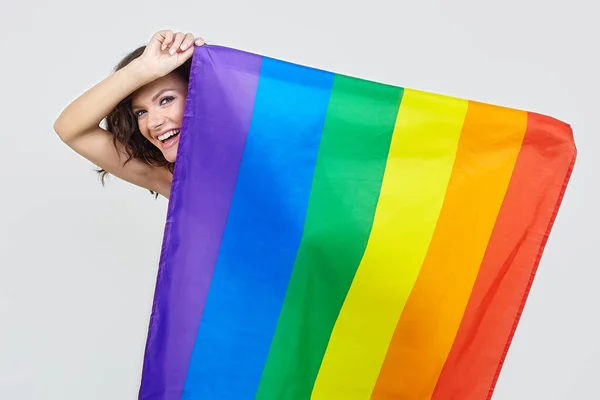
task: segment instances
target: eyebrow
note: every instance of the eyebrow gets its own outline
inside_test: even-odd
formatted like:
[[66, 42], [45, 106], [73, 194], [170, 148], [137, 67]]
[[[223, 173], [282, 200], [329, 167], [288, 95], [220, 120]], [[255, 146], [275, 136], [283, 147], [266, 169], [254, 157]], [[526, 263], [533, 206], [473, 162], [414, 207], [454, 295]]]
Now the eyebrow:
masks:
[[[170, 91], [174, 91], [177, 89], [171, 88], [165, 88], [156, 93], [151, 99], [152, 102], [156, 101], [156, 99], [164, 93]], [[135, 109], [142, 107], [135, 104], [132, 104], [132, 109]]]
[[166, 88], [161, 90], [152, 97], [152, 102], [156, 101], [157, 98], [164, 93], [170, 91], [175, 91], [175, 89], [171, 88]]

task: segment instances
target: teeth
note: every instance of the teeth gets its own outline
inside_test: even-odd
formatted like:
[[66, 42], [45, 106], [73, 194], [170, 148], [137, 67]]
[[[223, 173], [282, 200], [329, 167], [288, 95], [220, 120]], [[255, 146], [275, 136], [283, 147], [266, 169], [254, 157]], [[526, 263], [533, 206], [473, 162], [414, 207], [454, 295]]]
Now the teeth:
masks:
[[163, 141], [179, 133], [180, 131], [179, 129], [175, 129], [165, 133], [157, 137], [158, 140]]

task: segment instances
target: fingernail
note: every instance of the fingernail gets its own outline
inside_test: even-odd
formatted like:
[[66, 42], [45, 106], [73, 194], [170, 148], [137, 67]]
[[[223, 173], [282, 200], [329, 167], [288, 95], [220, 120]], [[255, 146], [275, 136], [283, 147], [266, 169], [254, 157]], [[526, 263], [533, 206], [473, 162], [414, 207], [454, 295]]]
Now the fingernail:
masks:
[[182, 50], [184, 51], [185, 50], [189, 47], [188, 46], [187, 44], [182, 44], [181, 49]]
[[175, 48], [171, 48], [169, 52], [172, 56], [173, 55], [175, 54], [176, 50]]
[[165, 50], [167, 46], [164, 44], [163, 44], [161, 48], [163, 51]]

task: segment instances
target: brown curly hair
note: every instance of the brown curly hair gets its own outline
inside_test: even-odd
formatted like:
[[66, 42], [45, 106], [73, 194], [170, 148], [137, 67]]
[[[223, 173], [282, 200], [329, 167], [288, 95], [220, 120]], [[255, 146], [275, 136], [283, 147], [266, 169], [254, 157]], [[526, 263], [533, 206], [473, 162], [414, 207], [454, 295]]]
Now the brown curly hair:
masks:
[[[136, 159], [156, 167], [164, 167], [173, 172], [174, 168], [174, 164], [166, 160], [161, 151], [149, 142], [141, 133], [138, 126], [137, 120], [132, 110], [131, 95], [121, 101], [105, 118], [106, 130], [113, 135], [113, 143], [117, 149], [117, 141], [122, 145], [127, 157], [125, 164], [132, 159]], [[145, 45], [139, 47], [128, 54], [114, 67], [115, 72], [125, 67], [134, 60], [142, 55], [146, 47]], [[187, 83], [191, 70], [191, 58], [172, 72], [180, 75]], [[99, 174], [103, 186], [108, 173], [105, 169], [100, 168], [96, 170]], [[158, 195], [151, 191], [149, 191], [153, 194]]]

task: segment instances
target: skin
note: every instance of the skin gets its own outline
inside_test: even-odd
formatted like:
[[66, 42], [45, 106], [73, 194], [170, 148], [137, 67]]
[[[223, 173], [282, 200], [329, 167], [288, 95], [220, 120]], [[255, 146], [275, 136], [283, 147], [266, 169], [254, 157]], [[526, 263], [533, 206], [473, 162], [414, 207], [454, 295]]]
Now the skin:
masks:
[[[112, 142], [112, 134], [99, 126], [107, 114], [122, 100], [132, 94], [140, 130], [145, 138], [160, 149], [169, 161], [175, 161], [177, 149], [176, 143], [168, 148], [155, 137], [166, 130], [181, 127], [187, 86], [172, 72], [192, 56], [194, 47], [205, 44], [203, 40], [192, 35], [167, 30], [155, 32], [142, 55], [124, 68], [112, 74], [88, 90], [68, 105], [55, 122], [54, 129], [62, 141], [79, 154], [107, 172], [134, 185], [156, 192], [169, 199], [172, 175], [166, 168], [155, 167], [138, 160], [132, 160], [125, 165], [125, 155], [121, 147], [115, 148]], [[171, 91], [154, 98], [162, 89], [171, 89]]]
[[137, 118], [140, 131], [142, 135], [162, 152], [166, 160], [175, 163], [179, 139], [179, 134], [163, 142], [158, 139], [160, 135], [173, 130], [179, 130], [183, 117], [187, 92], [187, 83], [178, 74], [170, 73], [170, 74], [151, 83], [136, 91], [132, 98], [132, 109]]

